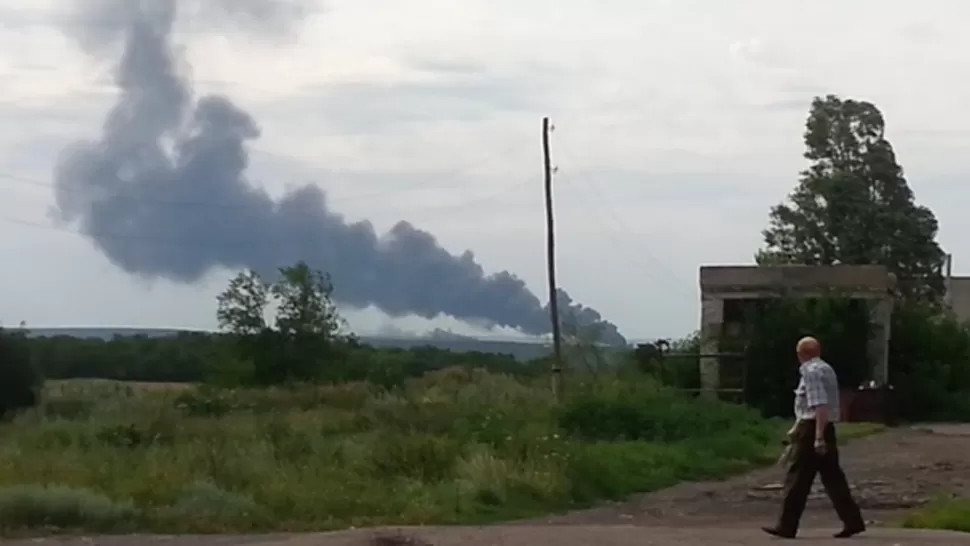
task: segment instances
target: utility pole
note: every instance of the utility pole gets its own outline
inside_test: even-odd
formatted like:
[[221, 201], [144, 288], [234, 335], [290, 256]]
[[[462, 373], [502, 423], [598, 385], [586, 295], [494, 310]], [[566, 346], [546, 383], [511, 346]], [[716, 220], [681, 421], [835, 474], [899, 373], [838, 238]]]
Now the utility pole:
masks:
[[563, 388], [563, 365], [562, 344], [557, 293], [555, 251], [555, 231], [552, 190], [553, 169], [551, 160], [550, 143], [550, 119], [544, 116], [542, 124], [542, 139], [544, 166], [544, 185], [547, 232], [547, 267], [549, 291], [549, 307], [553, 339], [553, 361], [551, 371], [552, 375], [551, 379], [553, 392], [557, 399], [561, 399]]

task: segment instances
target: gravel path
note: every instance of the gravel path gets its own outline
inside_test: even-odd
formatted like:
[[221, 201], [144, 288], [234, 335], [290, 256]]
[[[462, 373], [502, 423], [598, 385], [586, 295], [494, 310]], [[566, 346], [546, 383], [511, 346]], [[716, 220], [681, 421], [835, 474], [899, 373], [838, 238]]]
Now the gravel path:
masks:
[[[689, 543], [696, 546], [777, 544], [783, 542], [764, 535], [757, 528], [773, 520], [779, 507], [781, 469], [771, 468], [721, 482], [685, 484], [624, 502], [538, 520], [483, 527], [431, 527], [395, 530], [363, 530], [301, 535], [244, 536], [161, 536], [53, 538], [3, 542], [5, 546], [142, 546], [418, 546], [671, 546]], [[910, 531], [887, 527], [908, 511], [940, 495], [970, 495], [970, 426], [956, 425], [893, 430], [880, 435], [853, 442], [842, 450], [843, 464], [872, 530], [853, 541], [873, 545], [970, 545], [970, 534]], [[808, 546], [832, 543], [831, 534], [840, 526], [823, 494], [817, 490], [809, 504], [798, 543]]]

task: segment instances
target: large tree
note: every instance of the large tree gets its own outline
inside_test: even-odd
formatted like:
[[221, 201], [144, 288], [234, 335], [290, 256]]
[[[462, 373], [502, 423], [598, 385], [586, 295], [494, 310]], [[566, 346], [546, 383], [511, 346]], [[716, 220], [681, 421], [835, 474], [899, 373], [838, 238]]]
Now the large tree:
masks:
[[[303, 261], [293, 266], [280, 269], [278, 278], [269, 284], [256, 272], [247, 270], [238, 274], [223, 293], [219, 295], [217, 316], [221, 327], [235, 337], [238, 361], [219, 362], [212, 372], [225, 381], [251, 380], [258, 383], [271, 384], [294, 380], [312, 380], [321, 378], [327, 371], [326, 366], [340, 356], [339, 346], [348, 340], [339, 333], [344, 324], [331, 297], [333, 290], [329, 275], [312, 269]], [[264, 316], [269, 306], [275, 307], [275, 329], [271, 328]]]
[[768, 228], [763, 232], [765, 248], [756, 255], [758, 264], [796, 264], [819, 265], [848, 264], [882, 264], [897, 276], [902, 297], [909, 299], [939, 301], [943, 293], [942, 265], [946, 256], [935, 240], [939, 223], [928, 208], [917, 205], [890, 143], [885, 137], [885, 123], [882, 113], [872, 103], [829, 96], [815, 98], [812, 102], [804, 136], [806, 150], [804, 155], [811, 163], [787, 201], [772, 208]]

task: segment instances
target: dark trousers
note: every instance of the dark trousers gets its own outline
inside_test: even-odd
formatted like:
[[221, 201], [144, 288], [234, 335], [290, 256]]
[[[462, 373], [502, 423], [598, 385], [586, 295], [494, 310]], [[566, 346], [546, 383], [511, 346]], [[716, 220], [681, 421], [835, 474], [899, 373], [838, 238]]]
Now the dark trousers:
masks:
[[840, 465], [835, 426], [830, 423], [824, 429], [825, 454], [819, 455], [814, 448], [816, 422], [813, 420], [800, 422], [792, 439], [793, 447], [790, 466], [786, 475], [783, 506], [777, 529], [794, 533], [796, 532], [816, 475], [819, 474], [824, 488], [844, 526], [848, 528], [860, 528], [864, 526], [860, 510], [853, 498], [845, 475]]

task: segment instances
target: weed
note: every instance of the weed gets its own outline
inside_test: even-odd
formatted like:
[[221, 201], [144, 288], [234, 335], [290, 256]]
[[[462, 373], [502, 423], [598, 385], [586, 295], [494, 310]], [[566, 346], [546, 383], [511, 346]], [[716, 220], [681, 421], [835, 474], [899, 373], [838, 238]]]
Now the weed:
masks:
[[466, 368], [451, 368], [383, 390], [360, 383], [263, 389], [165, 388], [136, 390], [108, 382], [62, 383], [47, 391], [48, 403], [5, 424], [0, 444], [0, 527], [55, 527], [98, 531], [124, 529], [166, 532], [303, 531], [356, 526], [478, 522], [535, 515], [663, 487], [685, 480], [720, 477], [766, 461], [775, 451], [783, 425], [761, 419], [748, 409], [717, 402], [687, 398], [661, 388], [647, 376], [599, 374], [570, 384], [569, 398], [561, 405], [554, 401], [544, 381], [493, 374]]
[[970, 533], [970, 499], [957, 499], [939, 500], [912, 513], [902, 522], [905, 528], [946, 530]]
[[88, 529], [98, 531], [117, 530], [125, 524], [131, 524], [138, 513], [131, 501], [117, 502], [104, 495], [87, 490], [61, 486], [46, 486], [24, 485], [0, 489], [0, 529], [13, 530], [24, 528]]

